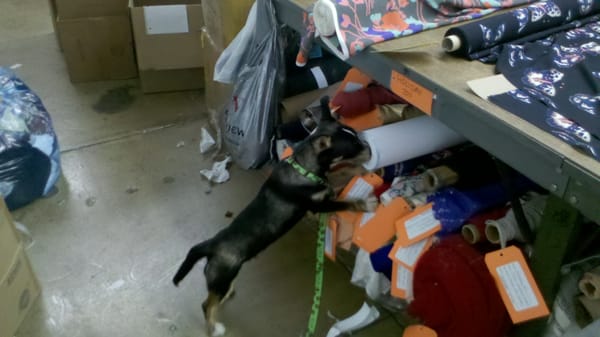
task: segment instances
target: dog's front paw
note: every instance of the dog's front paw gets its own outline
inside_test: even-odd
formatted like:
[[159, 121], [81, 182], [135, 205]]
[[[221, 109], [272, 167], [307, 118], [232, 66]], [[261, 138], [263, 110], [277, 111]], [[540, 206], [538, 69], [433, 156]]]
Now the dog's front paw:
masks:
[[370, 197], [364, 200], [358, 200], [353, 203], [352, 210], [359, 212], [374, 212], [377, 208], [379, 203], [377, 197], [373, 196]]
[[365, 201], [365, 212], [375, 212], [379, 204], [379, 202], [378, 198], [374, 196], [369, 196]]

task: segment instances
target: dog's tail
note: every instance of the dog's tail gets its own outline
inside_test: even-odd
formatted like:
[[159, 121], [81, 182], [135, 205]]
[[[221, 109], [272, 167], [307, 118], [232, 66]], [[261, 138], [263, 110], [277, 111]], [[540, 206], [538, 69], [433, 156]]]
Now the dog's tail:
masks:
[[184, 279], [198, 261], [205, 257], [208, 257], [210, 252], [210, 241], [205, 241], [194, 246], [190, 249], [185, 259], [179, 268], [173, 279], [173, 283], [178, 287], [179, 282]]

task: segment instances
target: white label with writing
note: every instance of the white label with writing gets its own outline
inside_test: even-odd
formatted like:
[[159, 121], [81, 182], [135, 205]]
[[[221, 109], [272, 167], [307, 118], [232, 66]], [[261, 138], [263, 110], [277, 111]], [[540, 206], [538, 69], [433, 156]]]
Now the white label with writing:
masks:
[[398, 264], [397, 272], [396, 285], [397, 288], [405, 291], [407, 299], [412, 299], [413, 295], [413, 273], [408, 269]]
[[359, 227], [362, 227], [374, 217], [376, 213], [374, 212], [364, 212], [362, 216], [360, 222]]
[[527, 278], [523, 269], [519, 263], [515, 261], [501, 266], [496, 269], [501, 281], [502, 285], [506, 291], [510, 300], [516, 311], [521, 311], [535, 307], [539, 305], [533, 289]]
[[347, 200], [363, 200], [367, 198], [373, 191], [373, 186], [363, 179], [359, 177], [352, 186], [347, 194], [344, 199]]
[[325, 253], [329, 255], [332, 255], [333, 253], [333, 246], [334, 244], [333, 239], [333, 235], [332, 231], [330, 227], [327, 227], [325, 233]]
[[418, 259], [421, 255], [429, 240], [429, 238], [427, 238], [409, 246], [399, 248], [395, 255], [396, 259], [409, 267], [413, 267], [416, 263]]
[[433, 209], [429, 209], [429, 210], [417, 215], [410, 219], [405, 222], [405, 226], [407, 234], [408, 239], [411, 240], [416, 237], [433, 229], [439, 225], [439, 221], [434, 217]]

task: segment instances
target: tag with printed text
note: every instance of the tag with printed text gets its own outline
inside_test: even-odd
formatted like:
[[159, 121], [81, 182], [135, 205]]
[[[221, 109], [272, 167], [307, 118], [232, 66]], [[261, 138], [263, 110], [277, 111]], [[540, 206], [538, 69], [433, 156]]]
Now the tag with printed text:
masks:
[[485, 258], [485, 262], [494, 279], [499, 291], [513, 323], [518, 323], [550, 315], [549, 310], [534, 279], [523, 254], [520, 249], [514, 246], [509, 247], [486, 254]]
[[433, 241], [433, 237], [429, 237], [410, 245], [405, 247], [401, 245], [399, 241], [396, 241], [393, 247], [388, 256], [391, 259], [395, 262], [399, 263], [413, 272], [419, 259], [432, 245]]
[[434, 216], [432, 207], [432, 203], [430, 203], [416, 208], [410, 213], [400, 219], [396, 223], [396, 235], [400, 245], [405, 247], [431, 236], [441, 230], [441, 224]]
[[413, 272], [406, 268], [402, 265], [394, 261], [392, 269], [392, 279], [391, 294], [396, 297], [410, 301], [412, 301], [413, 297]]
[[331, 260], [336, 262], [336, 257], [337, 235], [337, 229], [338, 225], [336, 221], [330, 217], [326, 228], [325, 235], [325, 256]]
[[355, 232], [353, 236], [353, 242], [359, 247], [371, 253], [385, 245], [394, 238], [395, 232], [394, 224], [397, 219], [410, 212], [411, 208], [409, 204], [402, 198], [395, 198], [388, 206], [379, 205], [375, 213], [364, 213], [355, 227]]
[[[383, 180], [379, 175], [372, 173], [361, 176], [355, 176], [345, 187], [340, 194], [339, 199], [342, 200], [363, 200], [368, 198], [372, 194], [375, 189], [383, 184]], [[336, 216], [343, 222], [355, 224], [361, 213], [349, 211], [336, 212]]]

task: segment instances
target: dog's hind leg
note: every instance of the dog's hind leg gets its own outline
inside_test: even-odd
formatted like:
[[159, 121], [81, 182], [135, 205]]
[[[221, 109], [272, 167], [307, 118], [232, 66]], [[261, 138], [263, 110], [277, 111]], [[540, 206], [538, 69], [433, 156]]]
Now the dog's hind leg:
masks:
[[208, 332], [211, 336], [219, 336], [225, 333], [225, 326], [217, 320], [218, 310], [219, 305], [231, 296], [233, 289], [232, 284], [239, 271], [241, 264], [231, 264], [226, 262], [232, 262], [215, 256], [215, 258], [209, 260], [205, 268], [205, 274], [209, 295], [203, 304], [203, 308]]

